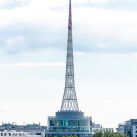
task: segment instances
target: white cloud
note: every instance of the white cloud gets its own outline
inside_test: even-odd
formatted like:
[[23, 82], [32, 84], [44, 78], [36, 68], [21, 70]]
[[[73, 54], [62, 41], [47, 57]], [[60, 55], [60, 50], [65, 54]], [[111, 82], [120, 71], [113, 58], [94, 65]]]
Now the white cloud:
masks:
[[39, 63], [41, 62], [35, 63], [37, 62], [33, 63], [29, 63], [28, 62], [24, 63], [20, 63], [10, 64], [11, 63], [5, 64], [0, 64], [0, 68], [27, 68], [42, 67], [63, 67], [66, 65], [64, 63], [60, 62], [43, 62]]
[[[137, 42], [136, 38], [137, 28], [137, 20], [135, 17], [137, 13], [132, 11], [118, 11], [105, 9], [93, 8], [92, 9], [88, 8], [78, 8], [73, 10], [73, 14], [74, 32], [76, 38], [83, 41], [87, 41], [88, 44], [85, 43], [84, 46], [87, 49], [91, 47], [88, 43], [92, 43], [92, 48], [93, 47], [98, 47], [98, 45], [108, 45], [101, 49], [105, 49], [103, 53], [106, 49], [111, 48], [107, 51], [112, 51], [115, 47], [115, 53], [118, 49], [118, 47], [122, 48], [124, 47], [132, 49], [137, 49]], [[57, 45], [53, 45], [62, 38], [65, 38], [66, 35], [62, 37], [56, 33], [62, 32], [67, 25], [67, 11], [64, 12], [47, 9], [37, 9], [36, 11], [33, 4], [25, 7], [20, 7], [10, 10], [1, 10], [0, 15], [1, 19], [0, 26], [1, 30], [5, 33], [4, 27], [7, 30], [7, 35], [11, 34], [8, 41], [6, 34], [4, 39], [7, 49], [11, 50], [10, 47], [19, 48], [18, 46], [8, 46], [9, 41], [14, 40], [19, 42], [18, 37], [19, 34], [26, 33], [27, 28], [31, 28], [30, 30], [28, 29], [28, 33], [33, 34], [28, 36], [20, 36], [24, 38], [24, 42], [26, 42], [24, 45], [22, 44], [23, 47], [27, 46], [28, 47], [39, 47], [39, 45], [32, 46], [26, 43], [33, 40], [29, 36], [33, 38], [36, 33], [38, 36], [36, 40], [40, 42], [40, 44], [46, 45], [50, 43], [52, 47]], [[14, 28], [17, 33], [13, 38], [12, 33], [15, 30], [10, 28]], [[55, 41], [54, 44], [49, 41]], [[83, 44], [81, 41], [79, 47]], [[36, 30], [34, 34], [32, 30]], [[41, 8], [38, 5], [37, 8]], [[23, 27], [26, 28], [23, 31]], [[43, 39], [41, 42], [41, 37]], [[99, 39], [101, 41], [98, 43]], [[15, 28], [18, 27], [18, 29]]]
[[[79, 39], [80, 43], [79, 48], [82, 44], [81, 39], [84, 43], [84, 48], [98, 47], [98, 45], [108, 45], [101, 48], [106, 50], [111, 51], [115, 49], [115, 52], [118, 51], [118, 47], [122, 48], [125, 47], [127, 52], [129, 49], [136, 50], [137, 48], [137, 42], [136, 38], [137, 28], [137, 20], [135, 17], [137, 16], [137, 12], [133, 11], [123, 10], [115, 10], [100, 8], [81, 7], [79, 8], [74, 8], [73, 13], [74, 33], [76, 38]], [[66, 7], [68, 10], [68, 1], [60, 0], [62, 1], [57, 1], [53, 0], [49, 1], [45, 0], [30, 0], [26, 5], [12, 9], [1, 9], [0, 16], [1, 20], [0, 24], [1, 32], [5, 32], [4, 28], [6, 29], [8, 34], [8, 28], [14, 28], [17, 33], [13, 38], [12, 36], [7, 39], [6, 34], [4, 38], [1, 39], [5, 40], [5, 47], [10, 50], [12, 46], [8, 46], [8, 43], [14, 40], [15, 44], [19, 42], [16, 35], [20, 34], [25, 33], [26, 29], [21, 29], [22, 27], [31, 28], [28, 33], [32, 33], [31, 37], [36, 37], [33, 35], [35, 34], [39, 35], [36, 40], [41, 42], [45, 45], [49, 45], [49, 43], [53, 46], [63, 37], [56, 33], [63, 31], [67, 24], [67, 19], [68, 13], [66, 9], [58, 10], [53, 9], [59, 7]], [[95, 2], [95, 0], [80, 1], [76, 0], [73, 5], [77, 4], [91, 2]], [[98, 0], [97, 3], [106, 3], [111, 0]], [[24, 36], [23, 35], [25, 43], [26, 39], [30, 41], [30, 37]], [[27, 46], [31, 48], [33, 46], [29, 46], [26, 42], [23, 47]], [[45, 41], [41, 41], [41, 38], [45, 35]], [[10, 29], [9, 29], [10, 33], [15, 31]], [[50, 42], [51, 40], [56, 42], [54, 44]], [[17, 49], [18, 46], [15, 46], [15, 52]], [[37, 30], [34, 34], [32, 30]], [[17, 31], [16, 28], [16, 27], [20, 28]], [[85, 40], [88, 44], [86, 46]], [[33, 47], [39, 47], [39, 45], [35, 46]], [[90, 42], [93, 45], [89, 45]], [[98, 49], [94, 50], [98, 52]], [[65, 36], [62, 38], [65, 38], [66, 34]]]
[[7, 112], [9, 109], [6, 107], [1, 107], [0, 109], [0, 113]]
[[0, 0], [0, 4], [4, 4], [7, 3], [5, 4], [12, 2], [14, 0]]
[[[65, 50], [67, 34], [68, 0], [32, 0], [23, 6], [16, 6], [13, 8], [0, 9], [0, 71], [0, 81], [1, 101], [8, 106], [15, 106], [8, 112], [3, 114], [1, 118], [6, 121], [12, 120], [24, 122], [21, 120], [28, 121], [33, 120], [37, 121], [43, 112], [44, 117], [41, 121], [45, 122], [45, 117], [58, 109], [63, 92], [64, 85], [65, 57], [66, 57], [65, 53], [57, 50], [61, 49]], [[89, 6], [79, 7], [77, 5], [82, 4], [95, 3], [99, 4], [100, 3], [106, 4], [107, 0], [75, 0], [74, 3], [73, 13], [74, 33], [74, 46], [76, 53], [75, 63], [76, 73], [76, 80], [78, 92], [78, 96], [81, 97], [80, 105], [83, 106], [82, 110], [89, 113], [93, 113], [94, 121], [99, 120], [107, 125], [111, 125], [118, 124], [118, 119], [122, 119], [124, 114], [126, 118], [135, 114], [134, 104], [136, 104], [136, 99], [132, 102], [136, 96], [137, 62], [136, 48], [137, 42], [136, 38], [137, 34], [137, 12], [135, 11], [105, 9], [100, 7], [94, 8]], [[113, 52], [115, 47], [116, 48], [115, 52], [125, 52], [125, 48], [128, 52], [132, 49], [132, 54], [91, 54], [91, 52], [98, 52], [99, 49], [106, 49], [102, 52]], [[111, 117], [115, 117], [116, 114], [113, 108], [115, 108], [116, 106], [119, 111], [119, 115], [116, 119], [112, 121]], [[4, 51], [13, 51], [15, 50], [20, 50], [19, 54], [8, 54]], [[32, 112], [29, 111], [31, 106], [35, 106]], [[126, 107], [121, 110], [121, 105], [126, 104]], [[130, 108], [130, 116], [127, 112], [127, 107]], [[101, 110], [100, 102], [105, 107]], [[2, 112], [7, 107], [1, 107]], [[22, 112], [23, 115], [18, 115], [18, 112]], [[52, 104], [53, 100], [58, 103]], [[85, 92], [89, 96], [85, 97]], [[118, 102], [114, 101], [119, 98]], [[15, 1], [11, 1], [12, 5]], [[40, 46], [41, 42], [44, 46]], [[85, 50], [89, 52], [85, 54]], [[51, 104], [50, 110], [49, 108], [49, 104]], [[111, 110], [111, 114], [107, 112]], [[50, 42], [55, 41], [54, 44]], [[98, 98], [100, 101], [96, 102]], [[127, 104], [128, 99], [130, 103]], [[46, 109], [42, 110], [44, 106]], [[110, 97], [112, 101], [109, 100]]]
[[[97, 4], [101, 3], [105, 3], [110, 1], [112, 0], [87, 0], [87, 2], [93, 3], [97, 3]], [[83, 2], [82, 0], [80, 1]]]
[[[61, 99], [63, 94], [64, 84], [65, 66], [65, 53], [58, 52], [36, 52], [32, 54], [33, 50], [29, 53], [24, 53], [24, 56], [17, 55], [11, 56], [9, 62], [4, 66], [0, 66], [0, 84], [1, 102], [7, 106], [11, 106], [9, 111], [2, 113], [1, 118], [4, 122], [7, 121], [13, 121], [18, 123], [27, 122], [31, 123], [34, 119], [34, 122], [41, 122], [46, 126], [46, 120], [47, 116], [52, 115], [60, 108]], [[132, 118], [135, 113], [134, 104], [136, 104], [136, 94], [137, 86], [136, 88], [137, 70], [137, 62], [136, 53], [132, 54], [107, 54], [75, 53], [75, 67], [76, 85], [76, 89], [78, 97], [80, 109], [85, 112], [85, 114], [92, 115], [93, 121], [97, 122], [98, 121], [104, 125], [113, 127], [117, 125], [119, 121], [118, 120], [122, 121], [127, 119], [128, 116]], [[116, 106], [120, 113], [112, 121], [111, 117], [115, 117], [116, 113], [114, 109]], [[125, 112], [127, 112], [127, 107], [131, 108], [130, 109], [130, 114]], [[13, 59], [17, 59], [17, 63], [12, 63]], [[120, 107], [126, 103], [126, 107], [122, 107], [122, 111]], [[51, 62], [51, 58], [53, 58], [55, 62]], [[56, 58], [60, 62], [56, 62]], [[18, 114], [19, 111], [23, 114]], [[51, 107], [49, 109], [49, 103]], [[111, 112], [109, 114], [108, 110]], [[32, 108], [32, 111], [29, 109]], [[33, 114], [33, 117], [30, 116]], [[63, 59], [64, 61], [60, 61]], [[11, 67], [9, 63], [11, 63]], [[127, 104], [127, 100], [129, 101]], [[102, 108], [102, 106], [106, 106]], [[43, 107], [45, 108], [43, 111]]]
[[99, 48], [105, 48], [109, 47], [109, 45], [100, 43], [99, 42], [96, 46]]

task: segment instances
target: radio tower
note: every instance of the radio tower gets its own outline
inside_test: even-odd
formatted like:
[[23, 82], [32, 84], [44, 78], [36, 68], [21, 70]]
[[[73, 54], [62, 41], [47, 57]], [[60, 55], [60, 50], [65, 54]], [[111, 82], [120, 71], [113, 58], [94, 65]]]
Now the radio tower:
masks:
[[90, 137], [91, 137], [93, 133], [92, 130], [92, 118], [88, 116], [84, 117], [84, 112], [80, 111], [79, 110], [77, 98], [75, 90], [74, 71], [73, 51], [72, 29], [72, 17], [71, 0], [69, 0], [69, 11], [68, 30], [68, 36], [67, 47], [66, 66], [65, 85], [63, 97], [60, 111], [56, 112], [55, 116], [49, 116], [48, 118], [48, 122], [47, 133], [46, 137], [58, 137], [71, 136], [75, 135], [79, 137], [85, 137], [83, 136]]
[[68, 33], [67, 50], [66, 63], [66, 67], [65, 84], [64, 93], [62, 101], [61, 110], [62, 111], [79, 111], [78, 103], [75, 89], [74, 71], [74, 67], [73, 54], [73, 46], [72, 29], [72, 15], [71, 0], [69, 0], [69, 11], [68, 28]]

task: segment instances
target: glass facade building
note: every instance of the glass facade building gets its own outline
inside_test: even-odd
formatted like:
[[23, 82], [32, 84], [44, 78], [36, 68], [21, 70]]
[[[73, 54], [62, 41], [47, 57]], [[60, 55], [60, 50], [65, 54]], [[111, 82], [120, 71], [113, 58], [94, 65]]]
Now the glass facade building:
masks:
[[125, 122], [123, 123], [125, 124], [119, 124], [119, 125], [117, 129], [117, 131], [129, 137], [137, 137], [137, 119], [131, 119]]
[[92, 121], [91, 117], [88, 117], [84, 116], [84, 113], [80, 111], [58, 111], [60, 112], [56, 112], [56, 116], [52, 117], [48, 117], [48, 127], [46, 136], [49, 137], [59, 137], [69, 135], [86, 136], [90, 136], [91, 134]]

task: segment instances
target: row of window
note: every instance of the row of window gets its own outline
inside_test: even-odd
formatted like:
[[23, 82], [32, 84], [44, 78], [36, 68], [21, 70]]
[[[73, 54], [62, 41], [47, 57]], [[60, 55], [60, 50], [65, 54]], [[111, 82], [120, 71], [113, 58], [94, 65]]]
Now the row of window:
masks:
[[87, 120], [50, 120], [49, 123], [50, 126], [88, 126], [89, 125], [89, 121]]
[[50, 127], [49, 130], [51, 132], [90, 132], [89, 129], [89, 127]]
[[24, 133], [0, 133], [0, 136], [28, 136]]
[[96, 129], [92, 131], [97, 132], [101, 132], [99, 131], [108, 132], [113, 132], [113, 130], [107, 129]]

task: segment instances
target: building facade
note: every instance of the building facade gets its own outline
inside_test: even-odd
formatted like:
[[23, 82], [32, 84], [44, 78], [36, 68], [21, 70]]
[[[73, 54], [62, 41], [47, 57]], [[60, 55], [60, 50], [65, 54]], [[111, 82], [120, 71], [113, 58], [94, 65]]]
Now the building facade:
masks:
[[57, 112], [55, 117], [49, 117], [48, 120], [48, 127], [47, 131], [48, 131], [47, 135], [50, 137], [55, 137], [67, 135], [72, 135], [83, 136], [87, 136], [91, 135], [92, 126], [92, 122], [91, 117], [88, 117], [84, 116], [84, 113], [79, 111], [80, 112], [69, 111], [67, 112]]
[[117, 130], [116, 128], [117, 132], [118, 132], [125, 135], [129, 137], [137, 137], [137, 119], [131, 119], [127, 121], [123, 124], [119, 124]]
[[96, 124], [92, 122], [92, 135], [93, 135], [98, 132], [114, 132], [114, 129], [112, 128], [105, 128], [100, 125], [101, 124]]
[[3, 123], [0, 127], [0, 136], [3, 137], [11, 137], [9, 136], [16, 137], [45, 137], [45, 132], [47, 129], [47, 127], [43, 126], [38, 125], [40, 124], [35, 124], [21, 125], [17, 125], [14, 123], [15, 124], [6, 123], [4, 125]]

